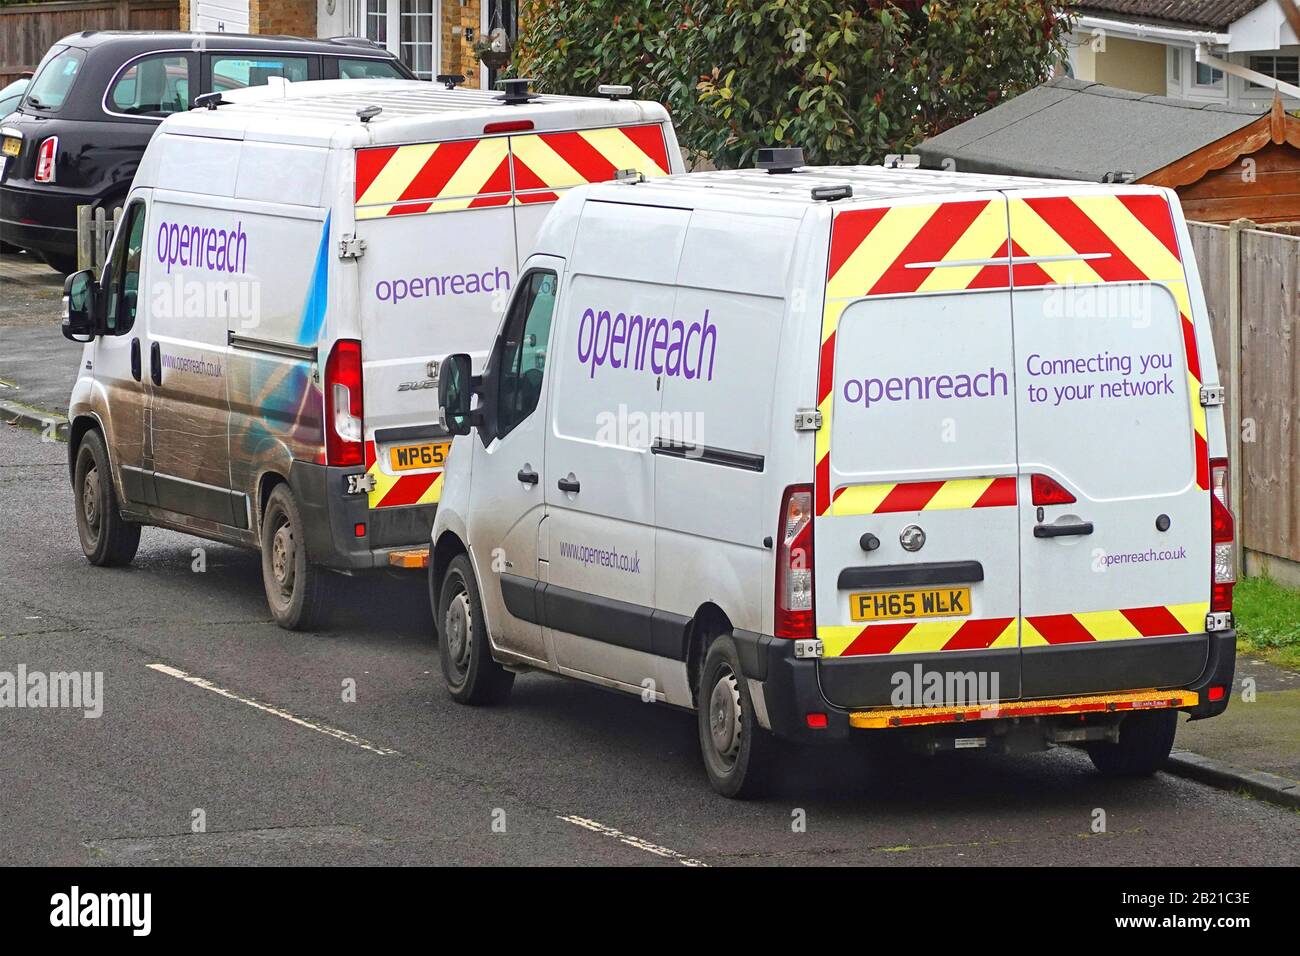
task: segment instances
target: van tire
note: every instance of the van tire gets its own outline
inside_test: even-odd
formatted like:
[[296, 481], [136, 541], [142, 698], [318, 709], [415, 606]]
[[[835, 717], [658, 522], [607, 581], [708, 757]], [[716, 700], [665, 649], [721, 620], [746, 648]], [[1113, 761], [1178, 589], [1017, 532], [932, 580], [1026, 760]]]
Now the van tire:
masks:
[[133, 559], [139, 546], [141, 525], [125, 520], [121, 515], [107, 452], [101, 434], [93, 428], [83, 436], [76, 457], [73, 482], [78, 534], [85, 555], [93, 565], [107, 567], [128, 565]]
[[1177, 729], [1178, 711], [1170, 709], [1155, 711], [1129, 713], [1120, 724], [1118, 742], [1100, 741], [1089, 743], [1085, 747], [1096, 769], [1106, 776], [1115, 777], [1149, 776], [1164, 766], [1172, 749]]
[[471, 564], [466, 554], [458, 554], [448, 565], [439, 594], [438, 618], [435, 623], [439, 634], [439, 652], [444, 678], [452, 699], [459, 703], [471, 705], [505, 704], [511, 692], [515, 676], [492, 658], [490, 642], [486, 629], [479, 592]]
[[776, 739], [759, 725], [747, 682], [743, 676], [737, 648], [730, 634], [717, 637], [708, 649], [702, 669], [697, 699], [698, 740], [709, 781], [715, 791], [729, 798], [750, 799], [763, 795], [771, 784], [778, 757]]
[[310, 562], [305, 544], [304, 523], [301, 512], [288, 485], [279, 484], [272, 490], [264, 510], [260, 536], [263, 580], [268, 606], [276, 623], [287, 630], [311, 630], [328, 616], [328, 572]]

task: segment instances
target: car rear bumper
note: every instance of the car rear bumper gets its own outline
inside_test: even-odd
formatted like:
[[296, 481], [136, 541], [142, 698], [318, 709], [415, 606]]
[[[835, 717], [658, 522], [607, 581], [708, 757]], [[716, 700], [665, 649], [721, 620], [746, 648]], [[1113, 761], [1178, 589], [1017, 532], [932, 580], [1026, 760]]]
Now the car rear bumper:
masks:
[[295, 460], [290, 470], [290, 486], [303, 513], [309, 559], [314, 563], [339, 570], [364, 570], [390, 567], [389, 555], [396, 551], [428, 546], [437, 504], [370, 510], [366, 493], [348, 494], [348, 477], [365, 474], [361, 468], [332, 467]]
[[78, 205], [95, 203], [97, 196], [45, 186], [28, 188], [6, 181], [0, 188], [0, 240], [15, 246], [39, 252], [51, 252], [63, 255], [75, 255], [77, 246], [76, 211]]
[[[1167, 638], [1147, 639], [1141, 642], [1148, 646], [1120, 656], [1135, 667], [1146, 667], [1147, 671], [1134, 670], [1126, 679], [1103, 657], [1083, 654], [1069, 655], [1070, 676], [1060, 684], [1073, 690], [1036, 694], [1034, 698], [1085, 696], [1118, 691], [1181, 690], [1196, 692], [1197, 704], [1182, 708], [1193, 720], [1216, 716], [1226, 709], [1234, 681], [1236, 631], [1225, 631], [1211, 634], [1189, 635], [1177, 642]], [[771, 730], [782, 738], [807, 742], [847, 737], [852, 729], [851, 716], [855, 709], [830, 703], [823, 689], [827, 664], [834, 661], [795, 658], [793, 641], [743, 631], [734, 633], [744, 675], [756, 696], [760, 696]], [[1185, 679], [1172, 683], [1146, 683], [1139, 678], [1154, 674], [1147, 652], [1169, 657], [1166, 673], [1192, 667]], [[902, 656], [886, 664], [894, 674], [915, 667], [921, 657], [929, 659], [940, 655]], [[825, 727], [815, 729], [809, 726], [808, 714], [825, 715]], [[958, 666], [955, 660], [947, 659], [944, 667]], [[1099, 686], [1101, 682], [1118, 683], [1122, 686]], [[1191, 652], [1187, 648], [1196, 648], [1194, 666]], [[876, 707], [890, 704], [887, 698]]]

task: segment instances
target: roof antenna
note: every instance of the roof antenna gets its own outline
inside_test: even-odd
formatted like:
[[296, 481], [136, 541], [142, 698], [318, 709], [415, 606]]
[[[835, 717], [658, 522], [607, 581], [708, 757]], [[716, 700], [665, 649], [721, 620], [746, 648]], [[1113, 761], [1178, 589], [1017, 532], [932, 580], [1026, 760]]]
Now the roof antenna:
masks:
[[499, 85], [503, 88], [504, 93], [494, 98], [508, 105], [520, 105], [540, 97], [529, 90], [530, 85], [535, 82], [535, 78], [513, 78], [499, 81]]
[[382, 107], [377, 105], [370, 105], [357, 110], [356, 114], [363, 124], [367, 124], [382, 112]]
[[438, 74], [435, 78], [435, 82], [442, 83], [447, 90], [454, 90], [460, 85], [464, 83], [466, 78], [464, 74]]

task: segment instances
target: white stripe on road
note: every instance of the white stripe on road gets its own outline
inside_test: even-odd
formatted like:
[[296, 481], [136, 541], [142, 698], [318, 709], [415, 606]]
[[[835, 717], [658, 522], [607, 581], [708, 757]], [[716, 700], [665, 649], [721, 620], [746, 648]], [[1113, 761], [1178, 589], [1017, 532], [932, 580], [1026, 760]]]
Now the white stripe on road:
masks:
[[709, 864], [687, 857], [679, 852], [624, 833], [616, 828], [610, 827], [593, 820], [574, 815], [557, 817], [559, 819], [599, 834], [613, 838], [633, 847], [658, 856], [674, 860], [683, 866], [696, 867], [705, 867]]
[[247, 705], [298, 725], [337, 739], [382, 756], [402, 756], [399, 751], [378, 746], [364, 739], [344, 731], [298, 717], [288, 712], [243, 696], [222, 688], [205, 679], [191, 675], [179, 669], [162, 664], [154, 663], [146, 666], [158, 672]]

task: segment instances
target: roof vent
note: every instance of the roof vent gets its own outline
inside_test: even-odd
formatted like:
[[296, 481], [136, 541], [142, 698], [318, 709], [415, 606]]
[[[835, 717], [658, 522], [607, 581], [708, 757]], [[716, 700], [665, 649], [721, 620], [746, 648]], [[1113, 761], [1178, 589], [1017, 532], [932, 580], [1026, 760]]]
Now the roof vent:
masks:
[[382, 107], [377, 105], [370, 105], [357, 110], [356, 115], [363, 124], [367, 124], [382, 112]]
[[815, 201], [824, 201], [829, 202], [853, 197], [853, 187], [849, 184], [841, 184], [837, 185], [813, 187], [811, 191], [811, 198]]
[[529, 89], [530, 85], [536, 81], [532, 78], [514, 78], [499, 81], [504, 93], [494, 98], [508, 105], [517, 105], [524, 104], [539, 97]]
[[766, 170], [771, 174], [780, 174], [793, 173], [796, 169], [805, 165], [802, 149], [797, 147], [782, 147], [780, 148], [762, 148], [758, 150], [755, 164], [757, 168]]
[[617, 101], [622, 98], [632, 95], [633, 90], [630, 85], [603, 84], [598, 86], [597, 91], [599, 95], [608, 97], [612, 101]]
[[435, 82], [443, 84], [447, 90], [452, 90], [464, 83], [466, 78], [464, 74], [438, 74], [435, 78]]

